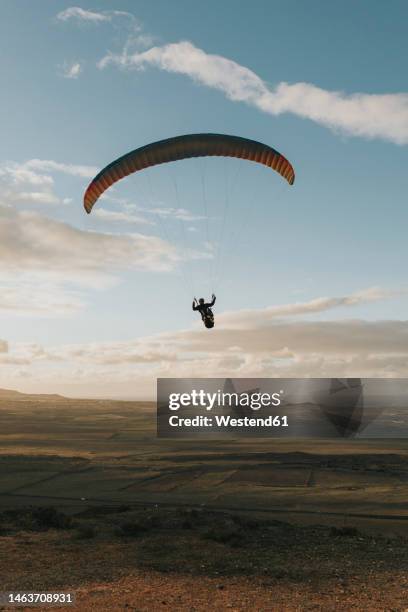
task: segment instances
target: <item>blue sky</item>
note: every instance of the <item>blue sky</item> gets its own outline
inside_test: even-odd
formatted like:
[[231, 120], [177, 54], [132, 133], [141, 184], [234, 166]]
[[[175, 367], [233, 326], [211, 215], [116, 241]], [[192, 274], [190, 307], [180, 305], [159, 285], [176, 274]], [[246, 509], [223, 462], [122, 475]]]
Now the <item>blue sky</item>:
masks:
[[[256, 2], [210, 1], [203, 6], [193, 2], [96, 2], [76, 6], [68, 2], [3, 0], [0, 11], [0, 71], [2, 75], [0, 161], [3, 226], [1, 261], [2, 385], [31, 390], [55, 390], [67, 393], [138, 395], [134, 380], [144, 380], [139, 395], [147, 394], [156, 375], [212, 374], [287, 375], [406, 375], [407, 355], [392, 339], [406, 337], [407, 286], [406, 269], [408, 103], [406, 3], [394, 1], [388, 6], [370, 2]], [[179, 134], [208, 131], [235, 134], [262, 141], [285, 153], [296, 169], [296, 182], [292, 188], [265, 168], [235, 160], [197, 160], [149, 170], [145, 176], [129, 177], [97, 204], [98, 215], [85, 215], [81, 196], [93, 174], [117, 156], [146, 143]], [[181, 278], [177, 260], [181, 258], [185, 277], [194, 279], [193, 292], [209, 294], [210, 253], [217, 253], [226, 190], [229, 185], [229, 205], [217, 288], [219, 324], [212, 337], [215, 351], [190, 312], [190, 284]], [[204, 176], [207, 193], [210, 245], [206, 241], [201, 181]], [[296, 344], [303, 321], [302, 333], [314, 335], [314, 343]], [[270, 350], [258, 342], [260, 330], [270, 340]], [[353, 324], [364, 328], [357, 342]]]

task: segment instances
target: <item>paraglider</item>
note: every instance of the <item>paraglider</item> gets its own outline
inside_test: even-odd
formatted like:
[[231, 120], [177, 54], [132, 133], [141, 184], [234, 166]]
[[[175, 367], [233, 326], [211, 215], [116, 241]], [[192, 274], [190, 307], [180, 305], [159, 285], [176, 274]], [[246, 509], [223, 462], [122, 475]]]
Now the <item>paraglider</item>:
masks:
[[[209, 156], [238, 158], [258, 163], [268, 167], [280, 174], [292, 186], [295, 179], [294, 170], [290, 162], [276, 150], [265, 144], [242, 137], [228, 135], [207, 133], [177, 136], [145, 145], [125, 154], [109, 164], [96, 175], [89, 185], [84, 195], [84, 207], [88, 215], [102, 194], [116, 182], [129, 175], [156, 165], [192, 158]], [[201, 312], [205, 326], [211, 329], [214, 325], [214, 319], [211, 308], [215, 300], [215, 296], [212, 303], [206, 304], [203, 298], [192, 308]], [[203, 308], [209, 315], [203, 316]]]
[[205, 327], [209, 329], [214, 327], [214, 315], [211, 309], [214, 305], [216, 300], [216, 296], [212, 293], [212, 300], [210, 303], [206, 303], [203, 297], [198, 300], [195, 297], [191, 307], [195, 311], [199, 311], [201, 315], [203, 323], [204, 323]]
[[217, 134], [192, 134], [174, 137], [149, 144], [134, 150], [126, 154], [112, 162], [99, 172], [89, 185], [84, 196], [84, 205], [86, 212], [90, 213], [94, 205], [99, 198], [111, 185], [130, 174], [159, 164], [196, 157], [216, 156], [241, 158], [268, 166], [280, 174], [292, 186], [295, 179], [294, 169], [288, 160], [276, 150], [262, 143], [241, 137]]

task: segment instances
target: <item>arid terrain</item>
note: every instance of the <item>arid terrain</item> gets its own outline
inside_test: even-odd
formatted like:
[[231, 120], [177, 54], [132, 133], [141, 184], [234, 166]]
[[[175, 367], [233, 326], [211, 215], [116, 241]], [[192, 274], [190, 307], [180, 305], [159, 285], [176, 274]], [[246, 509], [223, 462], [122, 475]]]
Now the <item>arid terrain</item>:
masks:
[[0, 392], [0, 564], [1, 590], [45, 589], [76, 592], [78, 610], [207, 610], [210, 606], [215, 610], [408, 610], [408, 440], [320, 441], [234, 439], [219, 441], [157, 440], [154, 403], [67, 399], [59, 396], [29, 396], [6, 390]]

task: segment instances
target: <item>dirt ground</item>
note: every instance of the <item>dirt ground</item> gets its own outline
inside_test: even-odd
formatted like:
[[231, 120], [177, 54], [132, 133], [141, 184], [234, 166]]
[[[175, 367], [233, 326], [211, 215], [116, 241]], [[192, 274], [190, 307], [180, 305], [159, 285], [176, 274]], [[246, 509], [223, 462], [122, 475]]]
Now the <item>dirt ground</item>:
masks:
[[205, 578], [197, 579], [187, 576], [165, 576], [150, 572], [139, 575], [132, 575], [112, 583], [100, 584], [90, 584], [77, 590], [77, 609], [82, 611], [123, 610], [150, 612], [161, 610], [188, 612], [220, 611], [227, 610], [243, 612], [253, 611], [266, 612], [300, 611], [365, 612], [369, 610], [373, 612], [408, 610], [407, 598], [403, 596], [399, 582], [403, 576], [370, 576], [374, 584], [369, 588], [358, 581], [350, 581], [343, 585], [340, 580], [338, 585], [328, 584], [319, 589], [312, 585], [301, 585], [269, 584], [264, 580], [255, 580], [233, 578], [221, 581], [216, 579]]
[[186, 611], [222, 610], [251, 611], [386, 611], [405, 612], [408, 608], [408, 540], [364, 534], [356, 529], [319, 526], [296, 526], [281, 522], [249, 519], [245, 516], [201, 510], [169, 509], [143, 510], [99, 508], [88, 510], [73, 518], [51, 509], [37, 510], [27, 509], [1, 515], [0, 562], [1, 591], [37, 591], [41, 590], [71, 592], [76, 595], [75, 611], [127, 610], [155, 612], [159, 610]]

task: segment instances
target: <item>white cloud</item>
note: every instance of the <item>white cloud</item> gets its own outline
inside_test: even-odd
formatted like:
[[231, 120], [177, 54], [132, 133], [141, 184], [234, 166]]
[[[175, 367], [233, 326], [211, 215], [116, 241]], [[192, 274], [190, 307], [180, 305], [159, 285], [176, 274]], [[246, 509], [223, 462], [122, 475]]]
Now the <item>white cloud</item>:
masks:
[[200, 84], [223, 92], [230, 100], [244, 102], [272, 115], [290, 113], [309, 119], [336, 131], [340, 131], [349, 135], [370, 138], [379, 138], [399, 144], [408, 144], [408, 93], [383, 94], [347, 93], [336, 91], [328, 91], [309, 83], [302, 82], [291, 84], [283, 82], [272, 88], [255, 73], [249, 69], [231, 60], [219, 55], [209, 54], [187, 41], [154, 47], [143, 52], [129, 53], [126, 48], [119, 54], [108, 53], [98, 64], [99, 68], [104, 68], [111, 63], [125, 69], [142, 69], [148, 66], [153, 66], [168, 72], [183, 74]]
[[58, 162], [51, 160], [32, 159], [22, 163], [12, 162], [11, 161], [0, 164], [0, 201], [4, 204], [54, 204], [67, 203], [69, 198], [59, 198], [54, 191], [54, 180], [52, 173], [62, 173], [81, 178], [92, 178], [97, 172], [97, 168], [91, 166], [79, 165]]
[[12, 162], [7, 162], [2, 166], [0, 168], [0, 178], [9, 182], [9, 184], [18, 185], [27, 185], [47, 187], [51, 186], [53, 183], [52, 177], [35, 172], [30, 169], [30, 167], [23, 164], [19, 164]]
[[0, 202], [8, 204], [23, 204], [27, 203], [48, 204], [55, 204], [59, 202], [59, 199], [54, 192], [54, 181], [51, 176], [34, 170], [23, 164], [19, 164], [12, 162], [6, 162], [0, 166]]
[[57, 19], [63, 21], [67, 21], [71, 19], [88, 22], [95, 23], [99, 23], [108, 21], [112, 20], [109, 14], [82, 9], [81, 7], [70, 7], [64, 10], [57, 14]]
[[62, 67], [61, 68], [61, 73], [64, 78], [71, 79], [77, 79], [80, 75], [82, 71], [82, 66], [80, 62], [74, 62], [70, 63], [64, 63]]

